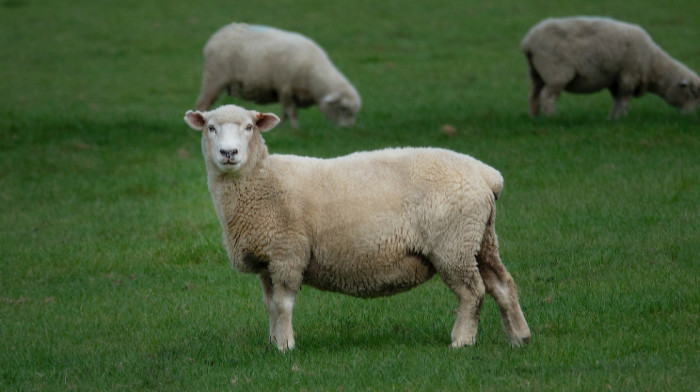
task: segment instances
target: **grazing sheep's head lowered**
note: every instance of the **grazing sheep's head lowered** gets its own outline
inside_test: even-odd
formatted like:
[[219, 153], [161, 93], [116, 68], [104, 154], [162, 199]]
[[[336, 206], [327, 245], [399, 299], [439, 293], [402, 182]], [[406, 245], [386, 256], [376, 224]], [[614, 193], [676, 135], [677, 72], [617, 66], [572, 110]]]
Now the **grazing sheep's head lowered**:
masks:
[[666, 99], [672, 106], [679, 107], [683, 113], [692, 113], [700, 104], [700, 80], [695, 75], [691, 75], [672, 86], [672, 90], [666, 93]]
[[361, 107], [361, 100], [358, 94], [353, 90], [352, 92], [336, 93], [332, 93], [322, 98], [319, 104], [320, 109], [326, 118], [330, 119], [335, 125], [342, 127], [348, 127], [354, 125], [357, 113], [358, 113]]
[[213, 164], [222, 172], [238, 172], [251, 159], [252, 147], [256, 142], [263, 143], [260, 133], [271, 129], [278, 124], [280, 120], [274, 113], [260, 113], [242, 108], [234, 105], [225, 105], [215, 110], [206, 112], [194, 111], [187, 111], [184, 120], [193, 130], [203, 131], [202, 142], [203, 153], [208, 164]]
[[700, 77], [689, 68], [673, 58], [654, 42], [647, 32], [640, 26], [603, 17], [548, 18], [534, 26], [521, 41], [521, 48], [527, 59], [531, 79], [530, 104], [530, 115], [535, 118], [541, 111], [546, 115], [555, 115], [555, 104], [562, 91], [577, 93], [590, 93], [607, 88], [613, 96], [614, 104], [609, 117], [614, 119], [626, 116], [628, 104], [632, 98], [641, 96], [648, 92], [658, 95], [671, 105], [679, 108], [685, 113], [693, 112], [700, 104]]

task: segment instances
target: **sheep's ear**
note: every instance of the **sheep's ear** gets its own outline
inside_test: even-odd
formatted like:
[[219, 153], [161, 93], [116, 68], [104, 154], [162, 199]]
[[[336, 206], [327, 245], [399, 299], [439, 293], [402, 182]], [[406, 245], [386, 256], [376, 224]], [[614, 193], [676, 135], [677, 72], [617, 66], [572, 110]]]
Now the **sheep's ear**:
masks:
[[261, 132], [265, 132], [270, 130], [276, 126], [280, 121], [279, 117], [272, 113], [256, 113], [255, 117], [256, 119], [255, 121], [258, 128]]
[[690, 83], [689, 85], [689, 89], [691, 96], [696, 97], [700, 97], [700, 84], [696, 83]]
[[202, 131], [206, 124], [206, 120], [203, 113], [198, 111], [194, 111], [188, 110], [184, 118], [185, 121], [192, 129]]
[[332, 93], [323, 97], [321, 101], [324, 103], [332, 103], [336, 102], [340, 100], [340, 94], [336, 93]]

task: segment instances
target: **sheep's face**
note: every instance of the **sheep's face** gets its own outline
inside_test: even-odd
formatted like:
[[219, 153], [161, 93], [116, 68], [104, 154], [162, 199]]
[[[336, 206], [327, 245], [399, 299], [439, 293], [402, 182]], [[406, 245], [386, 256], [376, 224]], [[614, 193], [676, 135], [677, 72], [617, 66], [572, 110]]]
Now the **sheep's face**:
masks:
[[681, 108], [682, 112], [687, 113], [693, 112], [700, 104], [700, 79], [685, 78], [672, 87], [672, 91], [667, 95], [666, 100], [672, 105]]
[[685, 113], [690, 113], [694, 111], [700, 104], [700, 79], [696, 79], [693, 81], [689, 82], [687, 86], [684, 87], [687, 98], [687, 100], [683, 103], [682, 110]]
[[264, 114], [244, 109], [234, 105], [227, 105], [210, 112], [188, 111], [185, 117], [186, 123], [192, 128], [203, 132], [202, 139], [202, 148], [206, 160], [214, 164], [221, 172], [236, 172], [247, 165], [255, 146], [255, 141], [260, 138], [260, 133], [271, 129], [279, 122], [279, 118], [270, 112]]
[[356, 116], [360, 109], [361, 103], [358, 95], [342, 94], [330, 94], [322, 99], [319, 105], [321, 112], [336, 125], [345, 127], [354, 125]]

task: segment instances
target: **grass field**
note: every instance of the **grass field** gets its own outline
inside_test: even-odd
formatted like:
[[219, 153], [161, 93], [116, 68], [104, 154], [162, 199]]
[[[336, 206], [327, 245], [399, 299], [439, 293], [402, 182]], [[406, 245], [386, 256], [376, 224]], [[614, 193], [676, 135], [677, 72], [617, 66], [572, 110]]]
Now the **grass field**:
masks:
[[[683, 116], [654, 95], [631, 101], [628, 118], [613, 123], [605, 119], [613, 103], [608, 93], [562, 96], [557, 118], [532, 120], [527, 116], [528, 71], [517, 45], [529, 27], [544, 17], [583, 14], [607, 15], [643, 25], [660, 45], [691, 68], [700, 71], [700, 3], [695, 0], [619, 2], [491, 1], [260, 1], [245, 3], [215, 0], [190, 4], [164, 1], [0, 0], [0, 390], [328, 390], [485, 390], [697, 391], [700, 385], [700, 114]], [[208, 194], [198, 136], [181, 121], [185, 111], [192, 108], [200, 87], [202, 46], [212, 32], [232, 20], [274, 25], [313, 37], [361, 92], [364, 107], [352, 129], [334, 129], [315, 107], [300, 112], [300, 130], [284, 125], [265, 135], [270, 151], [324, 157], [389, 146], [440, 146], [472, 155], [501, 170], [507, 186], [498, 203], [497, 227], [502, 258], [519, 287], [522, 307], [534, 337], [529, 347], [510, 348], [494, 300], [487, 298], [475, 347], [448, 350], [456, 300], [439, 278], [398, 297], [364, 300], [303, 288], [294, 309], [297, 350], [283, 355], [267, 344], [267, 319], [257, 278], [231, 270], [220, 240], [220, 228]], [[455, 126], [457, 134], [450, 138], [439, 131], [444, 124]], [[237, 103], [280, 114], [279, 105], [259, 106]], [[218, 103], [237, 102], [223, 96]]]

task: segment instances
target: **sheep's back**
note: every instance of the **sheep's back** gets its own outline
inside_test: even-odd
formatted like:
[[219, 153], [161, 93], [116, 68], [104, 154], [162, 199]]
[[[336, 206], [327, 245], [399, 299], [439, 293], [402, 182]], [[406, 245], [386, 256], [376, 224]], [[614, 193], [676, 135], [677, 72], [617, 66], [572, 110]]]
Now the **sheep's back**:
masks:
[[207, 59], [224, 62], [235, 66], [235, 73], [240, 79], [248, 80], [256, 75], [271, 75], [286, 71], [293, 71], [306, 68], [313, 64], [328, 62], [325, 52], [309, 38], [297, 33], [285, 31], [270, 27], [234, 23], [223, 27], [211, 37], [205, 46], [204, 55]]

